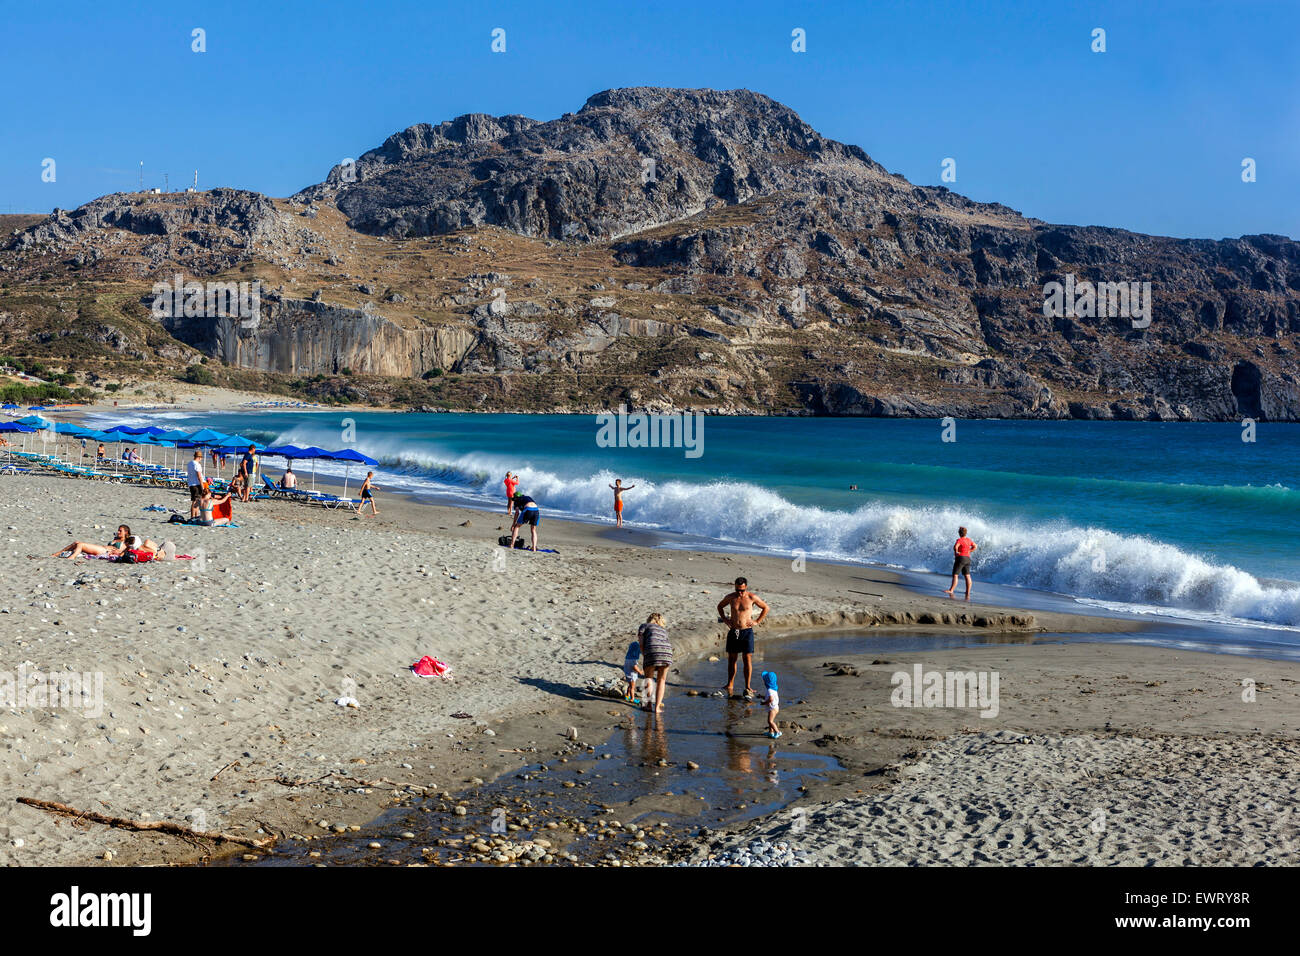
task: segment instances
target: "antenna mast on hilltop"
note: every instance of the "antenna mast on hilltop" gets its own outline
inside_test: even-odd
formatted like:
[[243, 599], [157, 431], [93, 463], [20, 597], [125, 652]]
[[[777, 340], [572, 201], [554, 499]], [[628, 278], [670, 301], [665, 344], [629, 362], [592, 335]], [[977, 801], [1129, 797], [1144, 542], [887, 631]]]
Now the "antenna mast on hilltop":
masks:
[[169, 174], [165, 173], [164, 176], [164, 193], [169, 193]]
[[139, 161], [139, 187], [140, 191], [143, 191], [143, 161]]

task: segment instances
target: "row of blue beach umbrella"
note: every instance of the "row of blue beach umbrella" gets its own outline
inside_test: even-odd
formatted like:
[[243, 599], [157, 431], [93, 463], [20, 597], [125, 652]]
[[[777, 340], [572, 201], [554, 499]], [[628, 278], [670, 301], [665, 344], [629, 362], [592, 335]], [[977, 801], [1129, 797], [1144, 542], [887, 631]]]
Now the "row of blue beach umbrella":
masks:
[[52, 422], [35, 414], [12, 422], [0, 422], [0, 433], [41, 433], [43, 444], [50, 432], [88, 441], [174, 448], [204, 447], [220, 455], [240, 455], [251, 446], [261, 457], [279, 457], [291, 462], [295, 460], [312, 460], [312, 486], [314, 490], [316, 460], [344, 462], [345, 466], [344, 498], [353, 463], [376, 468], [378, 461], [352, 449], [331, 451], [314, 446], [281, 445], [268, 447], [238, 434], [226, 434], [206, 427], [196, 431], [170, 430], [157, 426], [135, 427], [120, 424], [100, 431], [72, 423]]

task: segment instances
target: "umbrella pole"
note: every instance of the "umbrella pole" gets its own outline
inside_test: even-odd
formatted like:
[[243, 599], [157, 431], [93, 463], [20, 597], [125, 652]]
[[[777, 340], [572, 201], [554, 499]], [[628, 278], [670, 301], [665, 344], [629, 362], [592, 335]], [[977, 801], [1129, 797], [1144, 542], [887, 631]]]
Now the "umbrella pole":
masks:
[[345, 465], [345, 480], [342, 497], [347, 498], [347, 493], [348, 480], [350, 473], [350, 462]]

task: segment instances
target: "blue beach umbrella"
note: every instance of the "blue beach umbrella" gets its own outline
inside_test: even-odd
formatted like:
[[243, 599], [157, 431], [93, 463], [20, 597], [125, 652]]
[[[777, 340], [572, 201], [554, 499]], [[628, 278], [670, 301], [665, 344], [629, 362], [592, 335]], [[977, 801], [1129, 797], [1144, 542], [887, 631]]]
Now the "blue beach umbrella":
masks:
[[263, 456], [283, 457], [291, 461], [295, 459], [312, 460], [312, 490], [314, 490], [315, 476], [315, 460], [320, 459], [331, 459], [334, 454], [326, 450], [315, 446], [302, 447], [291, 445], [273, 446], [262, 451]]
[[345, 481], [343, 489], [343, 497], [347, 497], [347, 488], [350, 475], [350, 467], [352, 463], [360, 463], [370, 467], [378, 467], [378, 461], [352, 449], [345, 449], [329, 453], [329, 459], [345, 462]]
[[265, 446], [237, 434], [225, 436], [225, 440], [220, 443], [220, 448], [236, 448], [240, 451], [246, 450], [250, 445], [260, 452]]
[[185, 440], [193, 444], [208, 446], [226, 444], [227, 440], [230, 436], [212, 429], [204, 428], [189, 434]]
[[[34, 427], [15, 421], [0, 423], [0, 433], [22, 433], [24, 435], [38, 431]], [[26, 451], [26, 439], [24, 436], [23, 445], [23, 450]]]
[[288, 459], [307, 458], [306, 449], [302, 447], [290, 444], [278, 446], [269, 446], [262, 450], [260, 454], [264, 457], [282, 457]]

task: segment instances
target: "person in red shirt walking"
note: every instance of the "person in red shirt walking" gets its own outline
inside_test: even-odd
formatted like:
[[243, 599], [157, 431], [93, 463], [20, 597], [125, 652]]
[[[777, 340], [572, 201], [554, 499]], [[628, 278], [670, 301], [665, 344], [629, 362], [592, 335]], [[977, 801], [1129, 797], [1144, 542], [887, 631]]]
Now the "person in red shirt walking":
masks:
[[968, 602], [971, 596], [972, 582], [970, 572], [971, 556], [978, 546], [967, 535], [967, 527], [959, 527], [959, 536], [953, 547], [954, 559], [951, 587], [943, 593], [953, 595], [957, 584], [958, 574], [964, 576], [965, 582], [965, 598]]
[[512, 515], [514, 506], [513, 501], [519, 482], [518, 477], [508, 471], [503, 481], [505, 487], [507, 502], [507, 513]]

